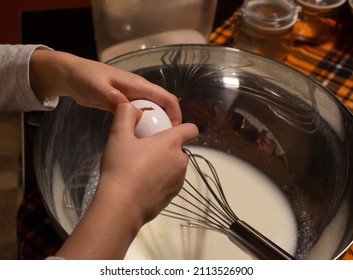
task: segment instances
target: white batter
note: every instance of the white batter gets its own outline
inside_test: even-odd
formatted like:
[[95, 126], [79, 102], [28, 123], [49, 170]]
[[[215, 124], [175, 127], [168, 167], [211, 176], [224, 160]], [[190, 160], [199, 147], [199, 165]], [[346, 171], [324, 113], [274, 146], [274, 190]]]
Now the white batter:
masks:
[[[187, 147], [194, 153], [201, 154], [211, 162], [217, 171], [230, 206], [238, 217], [249, 224], [288, 252], [294, 254], [297, 243], [297, 226], [294, 215], [288, 201], [275, 184], [256, 169], [245, 162], [227, 154], [206, 148], [196, 147]], [[225, 235], [212, 231], [185, 227], [185, 222], [159, 215], [155, 220], [144, 226], [129, 249], [126, 259], [250, 259], [250, 257], [237, 248]], [[189, 167], [186, 178], [194, 185], [199, 184], [200, 180], [199, 175]]]

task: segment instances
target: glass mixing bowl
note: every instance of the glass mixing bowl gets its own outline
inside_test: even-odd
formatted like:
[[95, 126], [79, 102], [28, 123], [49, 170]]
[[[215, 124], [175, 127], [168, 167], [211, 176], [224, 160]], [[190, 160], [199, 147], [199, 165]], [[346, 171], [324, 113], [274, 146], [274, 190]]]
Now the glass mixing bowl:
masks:
[[[353, 134], [353, 117], [349, 110], [331, 93], [314, 80], [283, 64], [267, 58], [235, 49], [217, 46], [195, 45], [175, 45], [158, 47], [130, 53], [108, 61], [110, 65], [134, 72], [167, 89], [179, 98], [184, 122], [196, 123], [200, 131], [200, 136], [193, 146], [220, 151], [252, 168], [272, 184], [288, 203], [295, 226], [295, 247], [292, 253], [297, 259], [336, 259], [353, 243], [353, 214], [352, 169], [353, 152], [351, 141]], [[112, 118], [111, 113], [79, 106], [71, 98], [62, 98], [57, 108], [46, 114], [39, 129], [35, 145], [35, 169], [40, 191], [51, 218], [59, 233], [65, 238], [76, 225], [93, 195], [95, 186], [99, 178], [99, 160], [107, 138]], [[144, 227], [132, 245], [126, 258], [207, 258], [238, 258], [225, 252], [230, 249], [217, 244], [229, 242], [226, 237], [221, 240], [211, 234], [207, 236], [185, 232], [186, 226], [175, 220], [166, 222], [159, 215], [151, 224]], [[237, 196], [241, 202], [249, 198], [241, 212], [256, 211], [253, 220], [247, 221], [251, 224], [262, 218], [268, 227], [278, 231], [280, 236], [287, 226], [275, 223], [280, 213], [274, 213], [264, 218], [260, 214], [270, 207], [258, 205], [268, 200], [254, 193], [246, 198], [239, 193], [230, 192], [227, 197]], [[178, 252], [181, 246], [187, 247], [189, 252]], [[178, 244], [172, 250], [169, 244]], [[190, 239], [185, 243], [185, 235]], [[257, 197], [256, 203], [250, 200]]]

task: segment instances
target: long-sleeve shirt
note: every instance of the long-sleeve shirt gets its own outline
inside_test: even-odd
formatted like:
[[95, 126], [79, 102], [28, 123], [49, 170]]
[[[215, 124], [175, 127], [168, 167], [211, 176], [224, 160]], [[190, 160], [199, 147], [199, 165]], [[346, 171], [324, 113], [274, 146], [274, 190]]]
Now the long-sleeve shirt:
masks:
[[56, 107], [59, 98], [47, 99], [42, 103], [38, 100], [30, 86], [29, 73], [29, 64], [30, 58], [34, 50], [38, 48], [44, 48], [49, 49], [48, 47], [40, 45], [0, 45], [0, 111], [29, 111], [50, 110]]

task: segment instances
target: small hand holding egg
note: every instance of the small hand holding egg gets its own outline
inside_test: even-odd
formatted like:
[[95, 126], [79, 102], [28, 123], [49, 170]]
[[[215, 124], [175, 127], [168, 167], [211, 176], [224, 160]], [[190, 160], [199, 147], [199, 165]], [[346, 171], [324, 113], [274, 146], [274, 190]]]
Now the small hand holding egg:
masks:
[[161, 131], [172, 127], [171, 121], [165, 111], [161, 107], [154, 103], [150, 101], [146, 100], [135, 100], [130, 102], [137, 108], [143, 111], [142, 117], [137, 124], [135, 128], [135, 136], [139, 138], [143, 137], [147, 137]]

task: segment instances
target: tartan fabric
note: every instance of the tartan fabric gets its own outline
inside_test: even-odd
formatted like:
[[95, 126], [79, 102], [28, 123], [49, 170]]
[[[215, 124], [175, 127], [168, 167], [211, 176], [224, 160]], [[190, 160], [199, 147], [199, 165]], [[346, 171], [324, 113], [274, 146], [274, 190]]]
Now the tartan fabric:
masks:
[[232, 46], [236, 29], [236, 25], [238, 20], [238, 13], [236, 12], [228, 18], [223, 24], [223, 25], [217, 28], [211, 33], [210, 38], [210, 43], [226, 46]]
[[[353, 112], [353, 45], [348, 41], [338, 40], [335, 42], [330, 42], [319, 46], [299, 45], [293, 46], [286, 60], [284, 63], [319, 81], [322, 85], [331, 91]], [[225, 21], [223, 25], [215, 29], [210, 36], [210, 42], [214, 44], [231, 47], [236, 45], [233, 38], [237, 31], [238, 12], [237, 11]]]
[[285, 63], [314, 78], [318, 81], [325, 87], [331, 91], [353, 112], [353, 47], [349, 44], [335, 44], [331, 42], [317, 47], [309, 46], [297, 46], [293, 47], [292, 51], [289, 55]]
[[[336, 95], [338, 99], [342, 101], [345, 106], [353, 112], [353, 43], [345, 38], [342, 40], [337, 39], [333, 42], [329, 42], [318, 46], [300, 45], [294, 45], [284, 63], [319, 81], [322, 85]], [[237, 44], [232, 40], [237, 31], [236, 29], [238, 18], [238, 13], [236, 10], [233, 15], [226, 20], [223, 25], [215, 29], [210, 38], [210, 42], [214, 44], [233, 47]], [[340, 259], [353, 260], [353, 244], [343, 255]]]

